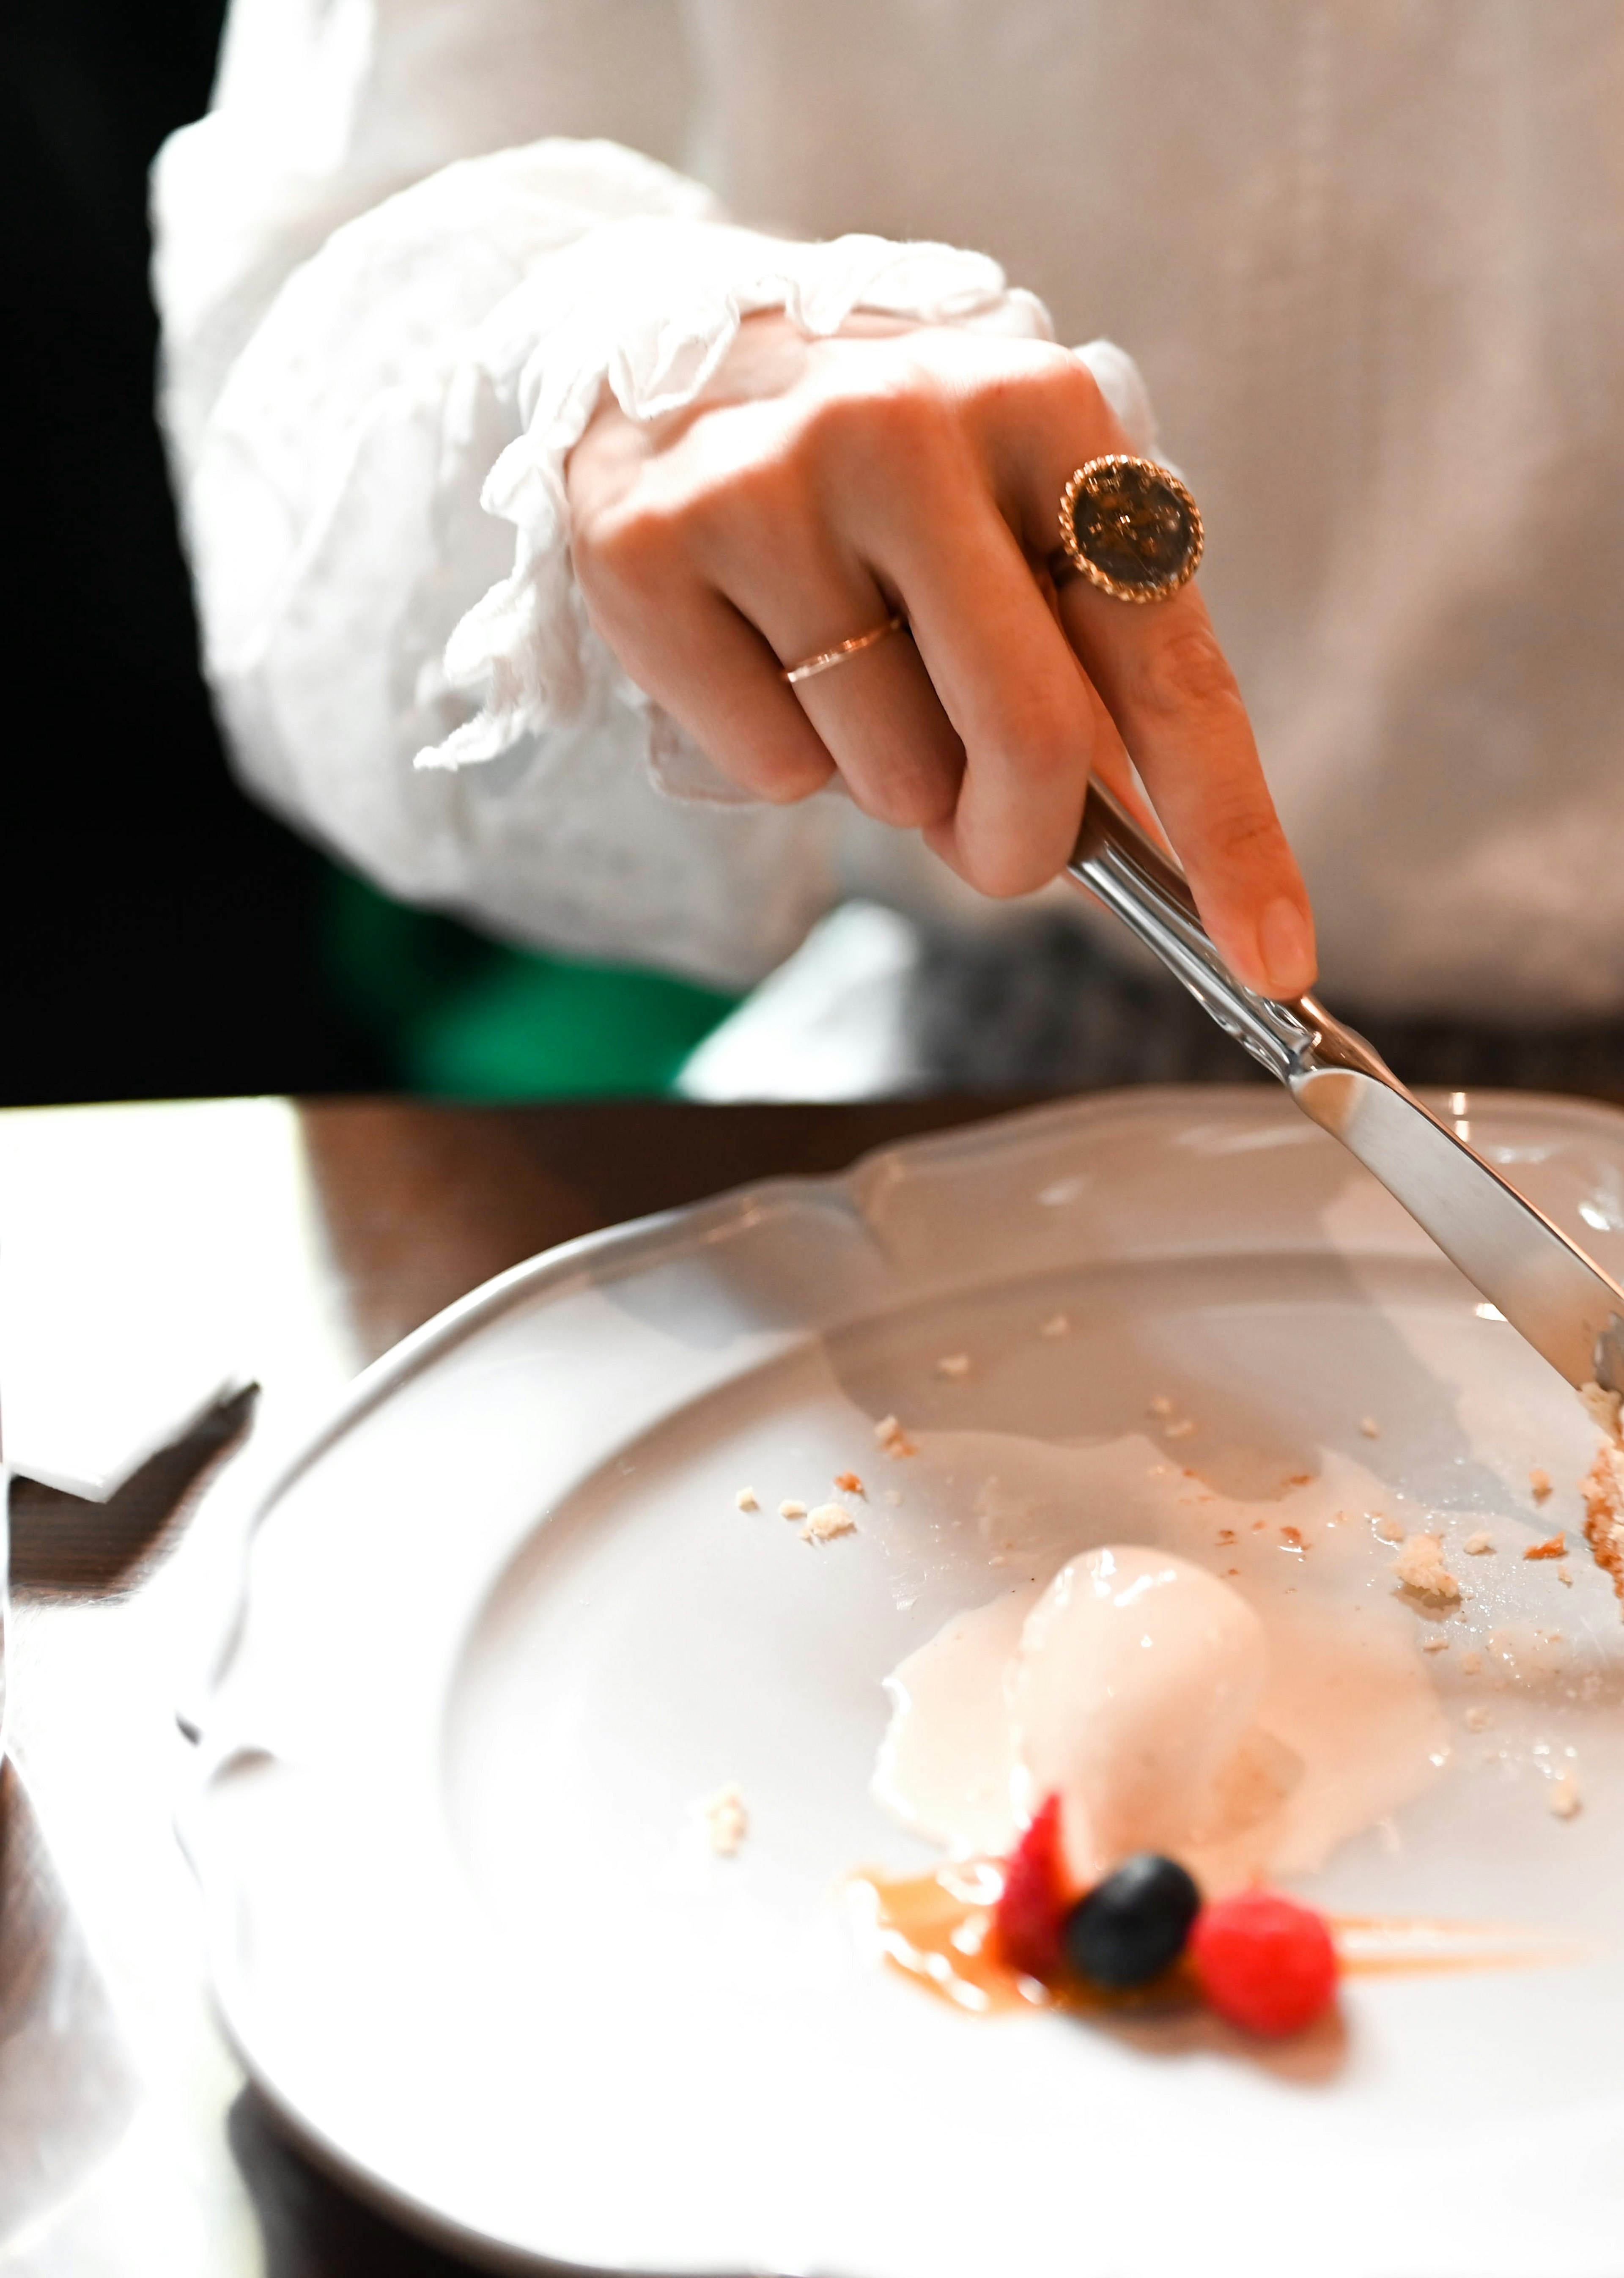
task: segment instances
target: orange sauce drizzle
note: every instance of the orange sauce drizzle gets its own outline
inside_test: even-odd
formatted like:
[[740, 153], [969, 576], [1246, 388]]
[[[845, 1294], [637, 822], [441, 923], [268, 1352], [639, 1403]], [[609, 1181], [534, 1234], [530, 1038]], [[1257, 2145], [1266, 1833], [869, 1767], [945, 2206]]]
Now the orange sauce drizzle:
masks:
[[[903, 1878], [864, 1872], [850, 1877], [845, 1889], [865, 1950], [956, 2007], [978, 2015], [1052, 2007], [1085, 2014], [1160, 2011], [1189, 2004], [1199, 1997], [1192, 1976], [1181, 1965], [1133, 1993], [1107, 1993], [1071, 1976], [1047, 1984], [1010, 1969], [998, 1953], [993, 1914], [1003, 1884], [1002, 1861], [981, 1859], [949, 1863], [927, 1875]], [[1581, 1945], [1511, 1925], [1420, 1917], [1328, 1916], [1343, 1976], [1385, 1976], [1551, 1966], [1583, 1958]]]

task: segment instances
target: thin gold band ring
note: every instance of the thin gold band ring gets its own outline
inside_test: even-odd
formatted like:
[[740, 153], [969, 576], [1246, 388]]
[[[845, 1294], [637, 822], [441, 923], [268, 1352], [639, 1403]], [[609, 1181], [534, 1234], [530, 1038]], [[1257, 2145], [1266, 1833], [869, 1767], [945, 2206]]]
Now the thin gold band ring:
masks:
[[781, 670], [780, 677], [791, 687], [820, 675], [881, 641], [890, 634], [904, 628], [907, 619], [900, 613], [892, 615], [884, 623]]

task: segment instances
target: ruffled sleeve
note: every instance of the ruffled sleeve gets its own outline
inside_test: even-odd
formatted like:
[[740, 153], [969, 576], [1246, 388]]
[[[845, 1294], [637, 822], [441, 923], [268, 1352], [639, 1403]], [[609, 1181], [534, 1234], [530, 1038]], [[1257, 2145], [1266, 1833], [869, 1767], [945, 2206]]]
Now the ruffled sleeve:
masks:
[[339, 227], [285, 283], [232, 365], [195, 436], [181, 440], [183, 500], [203, 625], [205, 665], [240, 768], [260, 796], [397, 895], [454, 908], [516, 938], [742, 985], [780, 961], [837, 894], [840, 845], [855, 826], [847, 803], [823, 798], [792, 811], [665, 796], [655, 775], [691, 792], [720, 788], [702, 760], [627, 678], [587, 623], [570, 573], [561, 470], [606, 382], [637, 416], [682, 403], [702, 385], [749, 312], [785, 307], [810, 331], [832, 332], [855, 307], [1042, 333], [1043, 312], [981, 255], [862, 238], [797, 245], [727, 225], [699, 186], [620, 146], [557, 139], [450, 165]]
[[[782, 960], [853, 876], [920, 898], [916, 845], [827, 795], [789, 810], [743, 803], [625, 675], [588, 623], [571, 575], [563, 469], [606, 385], [634, 417], [680, 407], [703, 386], [749, 314], [784, 309], [810, 333], [831, 333], [857, 308], [1048, 338], [1046, 312], [982, 254], [863, 236], [798, 243], [733, 226], [703, 187], [621, 143], [562, 134], [423, 167], [503, 123], [500, 60], [550, 19], [512, 0], [345, 0], [322, 11], [254, 0], [233, 15], [260, 42], [227, 58], [224, 105], [169, 147], [156, 175], [157, 287], [165, 330], [167, 423], [199, 601], [205, 667], [238, 768], [259, 797], [396, 896], [451, 908], [515, 939], [745, 985]], [[1097, 343], [1088, 359], [1136, 432], [1138, 377], [1120, 353]], [[446, 57], [457, 93], [442, 117], [434, 88]]]

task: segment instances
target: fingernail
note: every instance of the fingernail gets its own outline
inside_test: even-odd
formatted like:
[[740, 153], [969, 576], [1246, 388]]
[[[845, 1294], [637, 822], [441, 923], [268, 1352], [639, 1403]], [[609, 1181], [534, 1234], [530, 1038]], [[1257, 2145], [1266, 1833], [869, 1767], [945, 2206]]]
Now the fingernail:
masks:
[[1315, 976], [1316, 962], [1313, 928], [1308, 914], [1295, 900], [1281, 896], [1267, 905], [1257, 920], [1258, 960], [1267, 978], [1269, 993], [1278, 998], [1296, 998], [1310, 987]]

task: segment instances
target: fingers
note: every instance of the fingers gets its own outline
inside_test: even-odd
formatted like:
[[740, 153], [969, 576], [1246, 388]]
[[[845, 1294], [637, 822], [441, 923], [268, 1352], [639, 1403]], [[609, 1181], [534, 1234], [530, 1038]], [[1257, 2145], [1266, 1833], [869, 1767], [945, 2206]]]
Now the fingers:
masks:
[[1091, 765], [1102, 745], [1102, 714], [1010, 531], [985, 492], [964, 485], [955, 510], [921, 533], [924, 544], [896, 544], [884, 567], [903, 593], [919, 653], [966, 757], [956, 809], [926, 829], [927, 844], [968, 882], [989, 895], [1005, 897], [1033, 891], [1056, 875], [1074, 849]]
[[618, 462], [606, 450], [590, 471], [602, 500], [578, 507], [574, 544], [576, 573], [594, 623], [637, 682], [677, 720], [730, 778], [766, 799], [793, 802], [824, 786], [836, 768], [856, 803], [880, 820], [908, 828], [930, 824], [953, 811], [964, 758], [911, 638], [899, 631], [791, 690], [780, 664], [792, 664], [887, 622], [896, 606], [858, 561], [841, 554], [791, 483], [735, 485], [720, 514], [712, 499], [677, 515], [628, 498], [638, 458], [618, 437]]
[[795, 803], [821, 788], [834, 773], [835, 762], [781, 674], [778, 660], [759, 631], [725, 599], [694, 574], [684, 547], [652, 515], [624, 515], [578, 525], [574, 542], [576, 571], [590, 617], [633, 679], [681, 725], [729, 778], [756, 796], [775, 803]]
[[[1247, 984], [1270, 996], [1292, 997], [1312, 985], [1316, 967], [1313, 921], [1305, 886], [1276, 814], [1241, 698], [1197, 589], [1188, 585], [1167, 600], [1140, 607], [1121, 603], [1079, 580], [1062, 588], [1058, 608], [1067, 636], [1112, 717], [1189, 876], [1203, 920], [1222, 953]], [[1004, 510], [1031, 553], [1041, 558], [1057, 544], [1059, 492], [1075, 467], [1098, 453], [1125, 447], [1125, 439], [1091, 374], [1073, 359], [1037, 363], [1018, 385], [987, 401], [980, 417]]]
[[1060, 608], [1070, 636], [1127, 745], [1184, 866], [1207, 929], [1227, 961], [1247, 985], [1270, 997], [1294, 998], [1311, 986], [1317, 970], [1313, 921], [1304, 883], [1276, 814], [1241, 697], [1199, 594], [1192, 585], [1164, 602], [1140, 607], [1121, 604], [1080, 583], [1063, 589]]
[[[952, 814], [964, 771], [964, 753], [908, 630], [903, 628], [796, 686], [793, 692], [858, 806], [876, 819], [903, 828], [926, 827]], [[896, 606], [868, 574], [852, 568], [835, 572], [824, 562], [759, 586], [750, 600], [751, 613], [774, 649], [790, 665], [886, 623]]]

